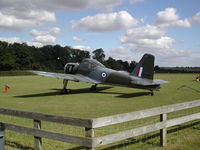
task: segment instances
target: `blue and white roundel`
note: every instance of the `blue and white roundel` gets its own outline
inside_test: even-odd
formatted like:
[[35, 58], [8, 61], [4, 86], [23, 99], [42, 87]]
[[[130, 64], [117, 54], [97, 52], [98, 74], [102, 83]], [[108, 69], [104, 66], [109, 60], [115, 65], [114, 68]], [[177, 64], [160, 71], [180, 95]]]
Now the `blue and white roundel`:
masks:
[[101, 75], [104, 79], [107, 75], [104, 71]]

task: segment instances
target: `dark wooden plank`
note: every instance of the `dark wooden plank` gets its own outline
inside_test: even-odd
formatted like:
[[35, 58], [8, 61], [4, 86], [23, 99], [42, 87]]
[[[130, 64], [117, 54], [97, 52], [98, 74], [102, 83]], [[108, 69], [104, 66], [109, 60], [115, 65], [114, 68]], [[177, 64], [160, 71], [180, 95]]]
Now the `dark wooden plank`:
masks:
[[93, 128], [96, 128], [111, 125], [120, 123], [124, 122], [131, 121], [143, 118], [154, 116], [166, 113], [168, 113], [181, 110], [190, 108], [200, 106], [200, 100], [196, 100], [194, 101], [183, 103], [175, 104], [171, 105], [158, 107], [150, 109], [143, 110], [134, 112], [127, 113], [116, 115], [104, 117], [93, 119]]
[[71, 125], [77, 126], [86, 127], [90, 128], [92, 125], [92, 119], [86, 119], [71, 117], [59, 116], [46, 114], [33, 112], [29, 112], [16, 110], [10, 109], [0, 108], [0, 114], [9, 115], [18, 117], [29, 118], [27, 119], [41, 120], [46, 121], [59, 123]]
[[47, 131], [32, 128], [24, 127], [7, 123], [2, 123], [5, 125], [5, 129], [7, 130], [11, 130], [13, 131], [22, 133], [30, 135], [37, 137], [45, 138], [59, 141], [64, 142], [65, 142], [82, 146], [88, 147], [92, 147], [92, 139], [88, 138], [81, 137], [69, 135]]

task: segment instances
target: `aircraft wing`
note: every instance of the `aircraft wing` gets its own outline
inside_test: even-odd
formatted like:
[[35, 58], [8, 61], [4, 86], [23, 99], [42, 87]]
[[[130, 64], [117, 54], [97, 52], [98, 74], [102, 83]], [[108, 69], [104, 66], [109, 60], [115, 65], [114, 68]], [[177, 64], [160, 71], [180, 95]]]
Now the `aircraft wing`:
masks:
[[81, 81], [90, 83], [99, 84], [102, 82], [97, 81], [86, 76], [84, 76], [80, 74], [70, 74], [58, 73], [46, 72], [40, 71], [36, 71], [30, 70], [29, 72], [42, 76], [44, 76], [58, 78], [69, 80], [76, 81]]

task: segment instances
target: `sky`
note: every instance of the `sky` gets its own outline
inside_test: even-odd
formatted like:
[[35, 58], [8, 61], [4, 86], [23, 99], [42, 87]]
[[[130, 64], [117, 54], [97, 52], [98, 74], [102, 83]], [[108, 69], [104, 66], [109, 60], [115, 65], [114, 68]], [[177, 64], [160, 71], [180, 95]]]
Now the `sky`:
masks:
[[40, 47], [46, 45], [54, 45], [58, 44], [62, 46], [69, 46], [73, 48], [78, 48], [83, 50], [87, 50], [91, 52], [97, 49], [102, 48], [107, 56], [126, 61], [139, 61], [143, 54], [148, 53], [155, 55], [156, 60], [155, 64], [164, 67], [187, 66], [200, 67], [200, 0], [0, 0], [0, 40], [12, 43], [16, 42], [21, 43], [26, 43], [31, 46]]

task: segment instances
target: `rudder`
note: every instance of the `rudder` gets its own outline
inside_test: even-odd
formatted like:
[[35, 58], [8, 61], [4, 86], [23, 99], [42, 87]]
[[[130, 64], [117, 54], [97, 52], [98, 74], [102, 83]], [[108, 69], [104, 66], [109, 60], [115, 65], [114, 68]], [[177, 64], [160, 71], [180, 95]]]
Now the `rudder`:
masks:
[[137, 65], [136, 66], [131, 74], [131, 75], [139, 77], [153, 80], [154, 72], [154, 61], [155, 57], [153, 55], [149, 54], [144, 54], [144, 55]]

